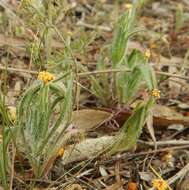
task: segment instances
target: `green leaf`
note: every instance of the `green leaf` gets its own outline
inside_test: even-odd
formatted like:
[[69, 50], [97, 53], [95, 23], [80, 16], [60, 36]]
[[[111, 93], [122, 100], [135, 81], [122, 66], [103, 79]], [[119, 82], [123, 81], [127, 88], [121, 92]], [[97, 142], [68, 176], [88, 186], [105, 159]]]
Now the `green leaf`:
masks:
[[140, 71], [142, 75], [142, 76], [144, 79], [146, 83], [148, 88], [150, 91], [154, 89], [154, 87], [155, 89], [157, 85], [156, 82], [155, 72], [154, 71], [150, 65], [146, 64], [147, 65], [141, 65], [137, 67]]
[[133, 50], [129, 56], [128, 59], [127, 63], [128, 62], [127, 64], [128, 68], [132, 69], [138, 65], [146, 63], [146, 60], [143, 54], [144, 53], [142, 53], [138, 50]]
[[[44, 83], [38, 83], [30, 87], [26, 92], [22, 98], [19, 105], [18, 112], [18, 116], [19, 120], [17, 125], [18, 125], [17, 139], [19, 139], [18, 143], [19, 151], [23, 153], [24, 152], [31, 165], [33, 170], [36, 177], [41, 177], [44, 173], [43, 174], [44, 165], [54, 162], [51, 160], [52, 154], [60, 145], [60, 139], [64, 139], [64, 133], [66, 128], [70, 123], [71, 119], [72, 107], [73, 98], [72, 100], [73, 79], [73, 75], [71, 73], [67, 82], [67, 89], [64, 85], [60, 85], [54, 82]], [[61, 133], [56, 130], [61, 127]]]
[[136, 144], [139, 137], [141, 133], [150, 109], [153, 105], [154, 103], [153, 99], [149, 99], [148, 102], [144, 103], [139, 103], [137, 107], [134, 109], [133, 113], [130, 117], [125, 123], [117, 136], [116, 135], [115, 141], [111, 148], [109, 152], [110, 154], [114, 154], [115, 152], [122, 151], [126, 151], [132, 149]]
[[4, 102], [3, 95], [2, 97], [0, 93], [0, 117], [2, 124], [0, 127], [1, 132], [0, 135], [2, 135], [2, 142], [0, 142], [0, 180], [2, 184], [4, 189], [7, 190], [9, 189], [8, 180], [8, 163], [9, 159], [7, 151], [10, 140], [10, 132], [9, 128], [11, 123], [9, 119], [6, 106]]
[[135, 12], [135, 7], [133, 6], [134, 7], [130, 10], [126, 11], [127, 12], [120, 17], [116, 26], [116, 30], [114, 36], [113, 42], [111, 48], [111, 55], [112, 63], [113, 68], [116, 68], [122, 61], [125, 57], [127, 52], [127, 47], [129, 38], [133, 35], [134, 28]]
[[141, 70], [139, 70], [135, 67], [131, 73], [129, 73], [126, 81], [124, 86], [121, 88], [124, 88], [125, 96], [123, 98], [124, 102], [128, 103], [135, 97], [136, 97], [137, 92], [141, 84], [142, 78], [140, 71]]

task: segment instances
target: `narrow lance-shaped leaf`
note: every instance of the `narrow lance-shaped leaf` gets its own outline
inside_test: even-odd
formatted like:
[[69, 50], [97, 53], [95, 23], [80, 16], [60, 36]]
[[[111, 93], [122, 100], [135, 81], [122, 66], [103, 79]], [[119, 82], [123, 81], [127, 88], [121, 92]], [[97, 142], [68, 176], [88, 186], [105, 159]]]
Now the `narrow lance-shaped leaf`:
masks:
[[149, 90], [151, 91], [152, 89], [156, 88], [157, 84], [154, 70], [152, 68], [150, 65], [146, 64], [147, 65], [141, 65], [137, 67], [141, 73], [143, 78], [144, 78], [145, 81]]
[[149, 99], [147, 103], [143, 103], [138, 105], [133, 112], [132, 116], [126, 121], [118, 135], [115, 138], [115, 142], [114, 142], [112, 147], [109, 152], [111, 154], [113, 154], [118, 151], [124, 151], [132, 149], [136, 144], [139, 137], [142, 131], [142, 129], [144, 125], [149, 112], [149, 109], [153, 106], [154, 102], [154, 100], [153, 99]]
[[134, 28], [135, 11], [135, 7], [133, 5], [133, 8], [129, 9], [125, 14], [120, 17], [117, 24], [115, 33], [114, 38], [111, 49], [111, 56], [112, 60], [113, 68], [116, 68], [124, 58], [126, 54], [127, 50], [127, 46], [130, 35], [131, 36], [133, 28]]

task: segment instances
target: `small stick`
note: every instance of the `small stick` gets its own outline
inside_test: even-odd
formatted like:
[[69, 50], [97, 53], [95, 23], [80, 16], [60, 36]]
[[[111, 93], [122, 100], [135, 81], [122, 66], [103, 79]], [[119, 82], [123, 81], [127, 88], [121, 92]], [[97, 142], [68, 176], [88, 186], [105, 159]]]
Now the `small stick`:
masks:
[[172, 150], [185, 149], [189, 148], [189, 145], [185, 145], [181, 146], [176, 146], [163, 148], [155, 150], [140, 152], [131, 154], [125, 153], [121, 155], [117, 156], [113, 156], [111, 159], [104, 161], [99, 162], [102, 164], [107, 164], [107, 163], [109, 164], [110, 162], [114, 162], [121, 159], [122, 160], [128, 159], [128, 160], [133, 158], [135, 157], [144, 156], [148, 154], [153, 154], [157, 153], [166, 152]]
[[[160, 141], [156, 142], [157, 146], [161, 146], [174, 145], [189, 145], [189, 141], [185, 140], [168, 140], [166, 141]], [[143, 144], [146, 145], [150, 146], [154, 146], [154, 142], [148, 142], [140, 140], [138, 140], [138, 142]]]
[[182, 79], [189, 80], [189, 77], [179, 75], [175, 74], [173, 74], [165, 72], [160, 71], [156, 71], [155, 70], [156, 74], [160, 75], [164, 75], [165, 76], [178, 78]]
[[29, 70], [21, 69], [9, 67], [0, 66], [0, 70], [2, 70], [10, 72], [15, 72], [28, 73], [36, 75], [39, 73], [37, 71], [33, 71]]
[[185, 176], [189, 171], [189, 163], [185, 165], [184, 168], [183, 168], [173, 176], [167, 180], [168, 184], [172, 184], [173, 183], [177, 180], [183, 176]]
[[76, 24], [79, 26], [83, 26], [90, 29], [100, 30], [109, 32], [113, 30], [109, 27], [105, 26], [96, 26], [82, 22], [83, 21], [80, 21]]
[[[82, 77], [90, 75], [94, 75], [101, 74], [110, 73], [127, 72], [131, 72], [131, 70], [129, 69], [106, 69], [108, 70], [92, 71], [86, 72], [82, 72], [78, 73], [78, 76]], [[32, 71], [21, 69], [20, 69], [9, 67], [0, 66], [0, 70], [6, 70], [10, 72], [21, 72], [33, 74], [35, 75], [39, 73], [36, 71]], [[181, 78], [179, 79], [189, 80], [189, 77], [169, 73], [160, 71], [155, 71], [157, 75], [162, 75], [170, 77]]]
[[83, 77], [82, 76], [92, 75], [103, 74], [110, 73], [125, 72], [131, 72], [131, 70], [129, 69], [121, 69], [123, 70], [117, 69], [106, 69], [108, 70], [104, 70], [94, 71], [84, 72], [78, 73], [78, 77], [79, 76]]

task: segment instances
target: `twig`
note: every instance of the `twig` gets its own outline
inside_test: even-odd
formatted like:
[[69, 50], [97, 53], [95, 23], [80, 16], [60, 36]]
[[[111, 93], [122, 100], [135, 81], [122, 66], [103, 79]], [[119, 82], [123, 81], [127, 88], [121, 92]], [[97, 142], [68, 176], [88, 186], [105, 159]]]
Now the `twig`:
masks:
[[34, 71], [22, 69], [9, 67], [0, 66], [0, 70], [2, 70], [10, 72], [16, 72], [27, 73], [34, 74], [35, 75], [39, 73], [36, 71]]
[[81, 77], [91, 75], [105, 74], [108, 73], [106, 74], [110, 73], [125, 72], [131, 72], [131, 70], [129, 69], [121, 69], [123, 70], [117, 69], [108, 69], [106, 70], [100, 70], [96, 71], [82, 72], [81, 72], [77, 74]]
[[[106, 69], [108, 70], [103, 70], [87, 72], [81, 72], [77, 74], [79, 75], [77, 76], [82, 77], [90, 75], [95, 75], [108, 73], [112, 73], [127, 72], [131, 72], [131, 70], [129, 69]], [[33, 74], [34, 74], [34, 75], [39, 73], [36, 71], [32, 71], [21, 69], [9, 67], [0, 66], [0, 70], [6, 70], [10, 72], [20, 72]], [[167, 73], [168, 72], [155, 71], [157, 75], [162, 75], [170, 77], [181, 78], [179, 79], [189, 80], [189, 77], [185, 76], [183, 76], [175, 74]]]
[[109, 27], [105, 26], [96, 26], [82, 22], [83, 21], [80, 21], [76, 24], [79, 26], [83, 26], [90, 29], [100, 30], [109, 32], [113, 30]]
[[[156, 145], [159, 146], [175, 145], [189, 145], [189, 141], [185, 140], [168, 140], [166, 141], [160, 141], [156, 142]], [[138, 140], [139, 143], [150, 146], [154, 146], [154, 142], [148, 142], [140, 140]]]
[[126, 160], [133, 159], [135, 157], [144, 156], [148, 154], [152, 154], [157, 153], [166, 152], [172, 150], [185, 149], [189, 148], [189, 145], [183, 145], [185, 146], [180, 146], [168, 147], [155, 150], [148, 151], [136, 153], [131, 154], [127, 153], [123, 153], [122, 155], [116, 156], [111, 157], [111, 159], [105, 161], [101, 161], [100, 164], [109, 164], [118, 160], [123, 160], [128, 159]]
[[177, 180], [183, 176], [185, 176], [189, 171], [189, 163], [185, 165], [184, 168], [183, 168], [177, 173], [173, 176], [167, 180], [168, 184], [172, 184], [173, 183]]
[[178, 78], [182, 79], [189, 80], [189, 77], [179, 75], [175, 74], [173, 74], [165, 72], [160, 71], [156, 71], [155, 70], [156, 74], [160, 75], [164, 75], [165, 76]]

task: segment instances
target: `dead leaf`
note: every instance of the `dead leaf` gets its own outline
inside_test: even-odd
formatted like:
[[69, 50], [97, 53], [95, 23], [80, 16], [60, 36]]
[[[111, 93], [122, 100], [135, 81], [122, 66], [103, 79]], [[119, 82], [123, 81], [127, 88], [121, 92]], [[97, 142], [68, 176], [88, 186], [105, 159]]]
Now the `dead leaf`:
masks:
[[107, 177], [108, 175], [107, 171], [106, 170], [103, 166], [100, 166], [99, 169], [99, 171], [102, 177]]
[[72, 117], [73, 125], [82, 130], [88, 130], [93, 128], [102, 123], [111, 116], [111, 113], [105, 111], [89, 109], [84, 109], [82, 110], [74, 111]]
[[176, 124], [189, 125], [189, 117], [186, 117], [172, 109], [166, 106], [160, 105], [156, 105], [153, 109], [154, 124], [157, 126], [168, 126], [172, 124]]
[[156, 140], [153, 124], [153, 114], [150, 110], [150, 112], [147, 118], [146, 122], [147, 128], [154, 143], [154, 144], [156, 148]]
[[[153, 116], [153, 120], [154, 126], [163, 127], [167, 127], [173, 124], [180, 124], [184, 126], [188, 126], [189, 124], [189, 118], [188, 116], [184, 116], [176, 111], [175, 110], [163, 105], [158, 105], [158, 104], [154, 106], [152, 110]], [[120, 113], [119, 114], [115, 119], [120, 126], [122, 126], [125, 121], [129, 118], [132, 113], [133, 112], [128, 111], [124, 111]]]
[[184, 130], [184, 126], [181, 124], [172, 124], [168, 126], [168, 129], [173, 130], [180, 131]]
[[139, 172], [140, 179], [147, 182], [153, 181], [152, 180], [154, 177], [154, 175], [150, 172]]
[[63, 165], [64, 165], [75, 162], [91, 158], [95, 158], [93, 157], [101, 154], [99, 153], [101, 153], [111, 146], [115, 140], [115, 136], [102, 136], [104, 137], [94, 138], [89, 138], [75, 145], [71, 145], [66, 147], [64, 154], [62, 158], [62, 161]]

